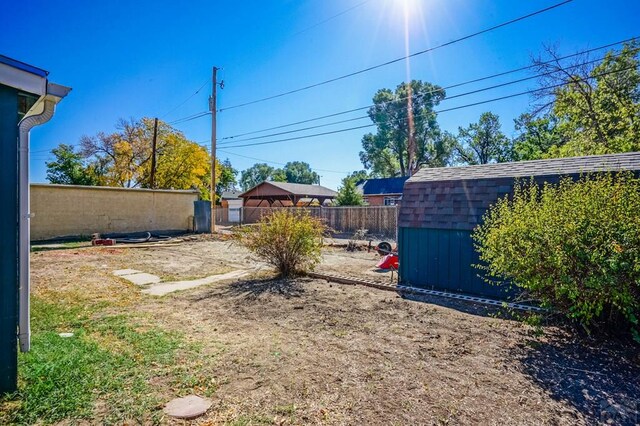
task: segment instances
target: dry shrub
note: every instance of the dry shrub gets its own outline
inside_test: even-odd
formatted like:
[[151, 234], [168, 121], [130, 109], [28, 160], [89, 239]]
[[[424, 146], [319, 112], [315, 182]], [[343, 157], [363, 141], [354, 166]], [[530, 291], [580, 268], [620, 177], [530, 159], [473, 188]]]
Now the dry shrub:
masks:
[[308, 270], [312, 270], [319, 262], [321, 257], [322, 238], [326, 228], [321, 220], [313, 217], [306, 211], [301, 212], [290, 209], [282, 209], [263, 217], [260, 222], [254, 225], [240, 228], [235, 235], [237, 241], [261, 259], [275, 267], [283, 278], [303, 273]]

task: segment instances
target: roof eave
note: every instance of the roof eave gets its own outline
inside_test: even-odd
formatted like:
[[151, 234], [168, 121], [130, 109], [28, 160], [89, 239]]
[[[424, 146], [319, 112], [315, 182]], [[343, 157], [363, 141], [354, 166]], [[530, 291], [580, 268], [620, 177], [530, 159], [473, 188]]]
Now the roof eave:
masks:
[[40, 76], [0, 61], [0, 84], [6, 85], [15, 89], [39, 96], [44, 96], [47, 91], [47, 80], [46, 76]]

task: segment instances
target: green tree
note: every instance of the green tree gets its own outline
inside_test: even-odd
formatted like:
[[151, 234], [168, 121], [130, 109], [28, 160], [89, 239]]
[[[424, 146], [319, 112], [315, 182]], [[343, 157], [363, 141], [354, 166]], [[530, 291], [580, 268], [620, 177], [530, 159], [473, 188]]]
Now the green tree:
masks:
[[[353, 179], [356, 184], [372, 177], [366, 170], [357, 170], [359, 171], [354, 171], [349, 174], [346, 178]], [[344, 184], [344, 180], [343, 178], [343, 182]]]
[[289, 162], [285, 165], [283, 170], [286, 178], [286, 181], [290, 183], [313, 184], [318, 184], [320, 180], [320, 176], [315, 172], [313, 171], [308, 163], [300, 161], [292, 161], [294, 162]]
[[257, 163], [242, 172], [240, 178], [240, 184], [243, 190], [247, 190], [265, 181], [284, 182], [308, 184], [315, 184], [319, 183], [320, 177], [317, 173], [313, 171], [308, 163], [299, 161], [287, 162], [283, 169], [271, 167], [265, 163]]
[[279, 182], [287, 182], [287, 176], [286, 172], [282, 169], [278, 168], [279, 169], [274, 169], [269, 179], [270, 181]]
[[50, 183], [55, 184], [78, 185], [100, 185], [100, 180], [99, 169], [91, 165], [86, 165], [81, 154], [76, 152], [73, 146], [65, 144], [61, 144], [50, 152], [55, 156], [55, 161], [46, 163], [47, 171], [47, 178]]
[[557, 121], [557, 117], [551, 113], [546, 114], [538, 118], [529, 113], [523, 113], [518, 118], [514, 119], [515, 129], [518, 134], [513, 140], [510, 155], [510, 161], [516, 161], [533, 160], [548, 157], [552, 150], [562, 146], [566, 141], [558, 129]]
[[486, 112], [480, 115], [479, 122], [470, 124], [467, 128], [460, 127], [455, 148], [457, 160], [460, 163], [471, 165], [486, 164], [493, 162], [499, 162], [508, 161], [509, 157], [509, 140], [502, 132], [499, 117], [491, 112]]
[[361, 161], [367, 170], [371, 170], [372, 174], [382, 177], [408, 176], [422, 166], [432, 167], [443, 166], [450, 163], [453, 146], [453, 138], [441, 131], [437, 123], [434, 109], [446, 96], [445, 90], [431, 83], [414, 80], [409, 83], [403, 83], [396, 87], [395, 92], [389, 89], [381, 89], [373, 97], [374, 105], [368, 111], [368, 115], [378, 128], [376, 134], [366, 134], [362, 140]]
[[275, 170], [274, 168], [265, 163], [256, 163], [251, 167], [241, 172], [240, 180], [240, 184], [243, 190], [246, 191], [263, 182], [269, 180], [272, 176]]
[[587, 55], [580, 56], [571, 63], [559, 60], [559, 55], [552, 49], [547, 49], [547, 57], [536, 60], [537, 72], [544, 75], [540, 80], [540, 85], [551, 89], [540, 91], [539, 100], [542, 105], [541, 110], [550, 109], [558, 119], [558, 130], [568, 142], [551, 148], [550, 156], [569, 156], [614, 153], [640, 150], [640, 73], [638, 69], [640, 48], [637, 43], [628, 43], [617, 53], [610, 51], [601, 62], [597, 63]]
[[342, 182], [342, 186], [338, 189], [338, 193], [334, 201], [336, 205], [341, 206], [359, 206], [364, 205], [364, 199], [362, 194], [357, 188], [356, 184], [356, 180], [352, 177], [345, 177]]
[[229, 159], [225, 159], [223, 162], [218, 165], [220, 171], [220, 175], [216, 183], [216, 192], [220, 197], [223, 191], [231, 191], [235, 189], [237, 183], [236, 178], [238, 171], [234, 169]]

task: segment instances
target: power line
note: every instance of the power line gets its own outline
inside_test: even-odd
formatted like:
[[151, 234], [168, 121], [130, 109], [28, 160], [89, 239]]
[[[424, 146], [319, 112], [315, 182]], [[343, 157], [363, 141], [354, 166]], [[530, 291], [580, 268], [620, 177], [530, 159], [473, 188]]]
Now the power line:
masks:
[[194, 120], [201, 117], [206, 116], [211, 114], [211, 112], [209, 111], [204, 111], [206, 112], [202, 112], [194, 114], [189, 116], [174, 120], [174, 121], [167, 123], [167, 124], [171, 125], [178, 124]]
[[223, 111], [242, 107], [258, 103], [296, 93], [331, 83], [361, 74], [427, 53], [466, 40], [529, 18], [546, 12], [569, 3], [574, 0], [564, 0], [564, 1], [528, 14], [493, 26], [459, 38], [401, 57], [376, 65], [360, 70], [313, 84], [274, 95], [242, 103], [219, 109], [219, 111]]
[[[325, 127], [352, 121], [360, 120], [369, 118], [368, 114], [354, 118], [328, 123], [299, 129], [242, 139], [225, 142], [219, 142], [224, 146], [233, 146], [234, 143], [256, 140], [285, 134], [289, 134], [312, 129]], [[560, 72], [556, 70], [531, 76], [470, 91], [446, 97], [442, 102], [499, 88], [550, 75]], [[605, 58], [600, 58], [589, 61], [565, 68], [570, 69], [602, 61]], [[445, 87], [416, 94], [416, 97], [424, 96], [435, 93], [444, 91]], [[399, 102], [407, 98], [400, 98], [391, 102]], [[370, 106], [372, 108], [375, 104]]]
[[[595, 75], [591, 76], [585, 79], [576, 79], [566, 83], [562, 83], [541, 88], [517, 93], [459, 106], [440, 110], [434, 112], [438, 114], [489, 103], [512, 98], [524, 95], [536, 93], [546, 90], [577, 83], [582, 82], [587, 80], [636, 68], [635, 66], [634, 66]], [[271, 141], [259, 142], [237, 145], [230, 145], [224, 147], [226, 148], [237, 148], [277, 143], [310, 138], [345, 132], [367, 128], [376, 126], [376, 124], [370, 124], [368, 125], [360, 126], [309, 135], [302, 136]]]
[[[366, 106], [351, 109], [339, 112], [316, 117], [295, 122], [271, 127], [267, 128], [238, 134], [221, 138], [220, 141], [246, 136], [267, 131], [279, 129], [307, 123], [363, 110], [373, 107], [376, 104], [371, 104]], [[447, 90], [478, 82], [503, 76], [535, 68], [541, 65], [545, 65], [557, 61], [555, 59], [551, 60], [498, 73], [483, 77], [477, 78], [459, 83], [443, 87], [442, 90]], [[557, 59], [559, 61], [582, 55], [632, 41], [636, 40], [638, 36], [631, 38], [575, 53], [558, 58]], [[406, 100], [406, 98], [400, 98], [394, 101]], [[434, 94], [434, 91], [429, 92]]]
[[209, 80], [208, 77], [203, 84], [192, 94], [188, 97], [182, 102], [172, 109], [160, 117], [162, 119], [169, 115], [176, 110], [182, 106], [186, 103], [192, 98], [196, 95], [208, 84]]
[[223, 146], [234, 143], [239, 142], [254, 140], [262, 139], [275, 136], [294, 133], [319, 128], [331, 126], [348, 122], [351, 122], [369, 118], [368, 116], [359, 116], [359, 117], [337, 121], [298, 129], [287, 131], [275, 133], [249, 138], [231, 141], [225, 142], [220, 142]]
[[[502, 72], [443, 87], [444, 90], [447, 90], [458, 87], [519, 72], [524, 71], [557, 61], [561, 61], [581, 55], [604, 49], [621, 44], [637, 40], [640, 36], [630, 38], [591, 49], [585, 50], [555, 59]], [[372, 104], [339, 112], [285, 124], [225, 137], [218, 139], [221, 141], [277, 129], [284, 128], [319, 120], [320, 120], [367, 109], [375, 105]], [[209, 110], [178, 119], [168, 124], [171, 124], [193, 120], [210, 114]], [[398, 100], [406, 99], [405, 97]]]
[[[276, 162], [263, 159], [244, 155], [226, 151], [218, 148], [218, 151], [226, 154], [244, 158], [262, 162], [267, 163], [283, 166], [286, 166], [286, 163]], [[316, 171], [332, 173], [348, 175], [351, 172], [347, 172], [331, 170], [315, 168], [311, 168], [311, 170]]]
[[315, 28], [323, 24], [343, 15], [371, 1], [372, 0], [366, 0], [353, 6], [321, 21], [308, 27], [293, 34], [288, 37], [294, 37]]
[[[298, 35], [322, 25], [355, 9], [362, 6], [372, 0], [366, 0], [353, 6], [327, 18], [293, 34], [288, 37], [294, 37]], [[209, 79], [207, 78], [200, 88], [198, 88], [195, 92], [182, 102], [162, 116], [160, 117], [161, 119], [167, 116], [171, 113], [179, 108], [187, 102], [194, 96], [198, 94], [208, 83]], [[191, 120], [197, 118], [210, 114], [210, 112], [208, 111], [201, 115], [191, 118]], [[181, 119], [174, 120], [176, 123], [181, 121]]]

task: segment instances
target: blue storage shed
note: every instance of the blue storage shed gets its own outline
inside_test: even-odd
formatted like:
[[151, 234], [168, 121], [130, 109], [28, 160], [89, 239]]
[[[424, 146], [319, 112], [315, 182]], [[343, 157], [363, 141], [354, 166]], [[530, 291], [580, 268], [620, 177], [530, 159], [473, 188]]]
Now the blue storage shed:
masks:
[[556, 183], [563, 176], [576, 178], [585, 173], [628, 170], [636, 173], [640, 172], [640, 152], [629, 153], [481, 165], [460, 167], [424, 168], [420, 170], [405, 183], [398, 219], [398, 244], [400, 265], [399, 274], [401, 283], [415, 287], [467, 293], [497, 298], [507, 298], [511, 294], [507, 286], [497, 286], [486, 283], [479, 275], [479, 270], [471, 266], [479, 262], [478, 255], [473, 246], [471, 235], [473, 230], [481, 221], [488, 208], [500, 198], [512, 192], [516, 179], [532, 178], [541, 183], [545, 182]]

